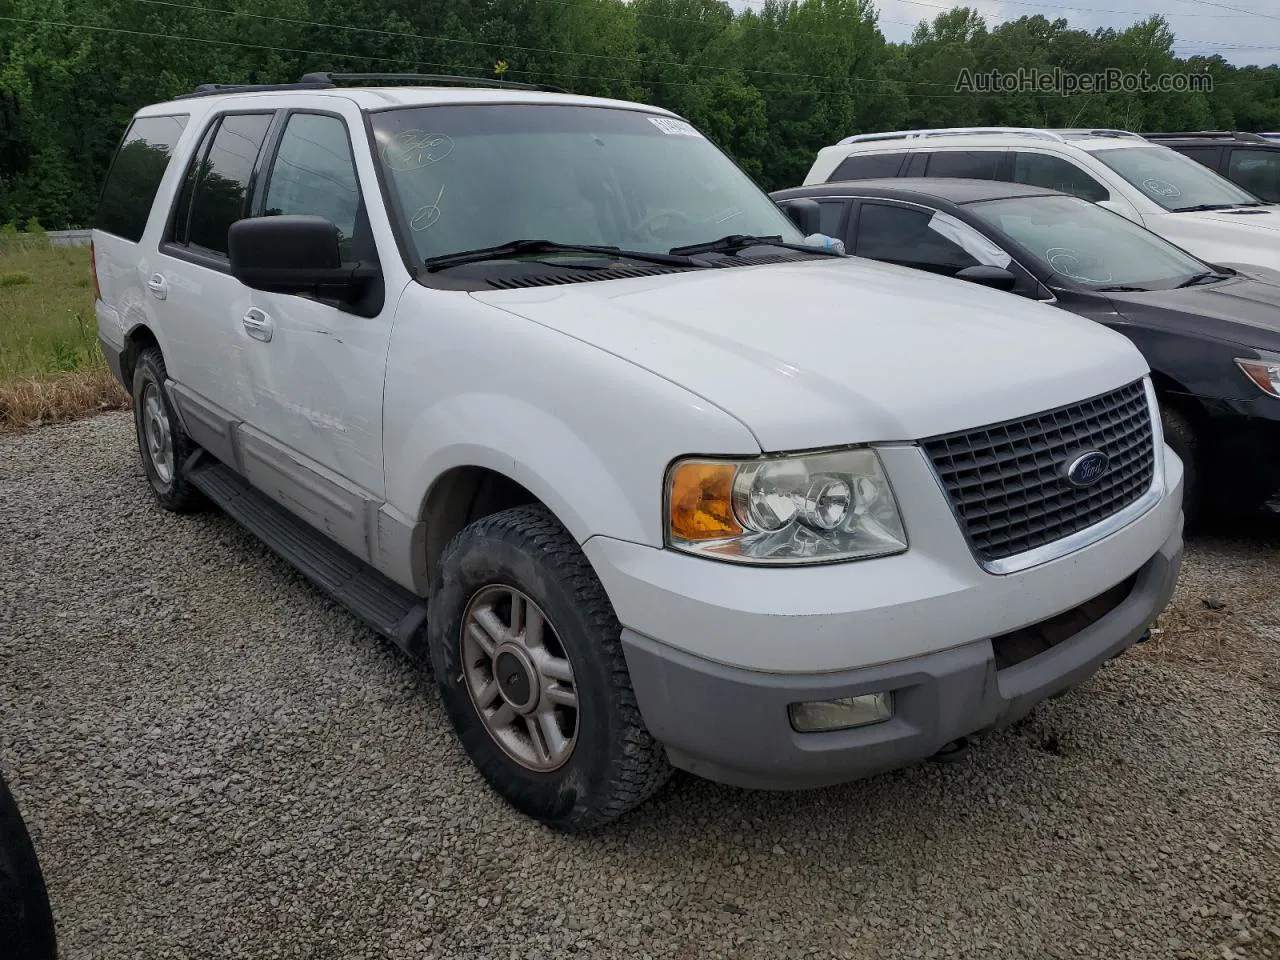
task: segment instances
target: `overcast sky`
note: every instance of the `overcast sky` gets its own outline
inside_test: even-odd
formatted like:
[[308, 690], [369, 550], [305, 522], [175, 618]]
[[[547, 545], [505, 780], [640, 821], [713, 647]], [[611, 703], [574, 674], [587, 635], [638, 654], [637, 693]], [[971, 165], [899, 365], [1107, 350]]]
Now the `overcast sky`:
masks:
[[[1175, 51], [1179, 56], [1218, 54], [1231, 63], [1268, 65], [1280, 62], [1280, 3], [1275, 0], [1080, 0], [1079, 4], [1049, 0], [971, 0], [967, 4], [936, 0], [876, 0], [880, 13], [880, 26], [887, 39], [894, 42], [906, 41], [920, 19], [932, 19], [939, 12], [963, 4], [981, 11], [990, 27], [1024, 16], [1044, 15], [1050, 19], [1064, 17], [1073, 28], [1091, 31], [1103, 27], [1122, 29], [1152, 14], [1163, 13], [1177, 36]], [[761, 6], [763, 0], [735, 0], [734, 7]]]

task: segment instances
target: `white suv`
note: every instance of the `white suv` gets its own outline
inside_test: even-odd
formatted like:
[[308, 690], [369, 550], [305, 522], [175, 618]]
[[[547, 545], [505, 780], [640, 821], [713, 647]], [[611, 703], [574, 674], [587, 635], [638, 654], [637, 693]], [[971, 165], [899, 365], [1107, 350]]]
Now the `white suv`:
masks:
[[1280, 207], [1265, 202], [1183, 154], [1130, 132], [1104, 129], [950, 128], [856, 135], [820, 151], [803, 184], [903, 176], [1003, 180], [1060, 190], [1094, 201], [1142, 225], [1202, 259], [1221, 265], [1257, 265], [1280, 271]]
[[159, 503], [179, 512], [211, 499], [389, 639], [429, 661], [463, 747], [495, 788], [520, 810], [567, 830], [601, 825], [647, 798], [675, 766], [737, 785], [789, 788], [834, 783], [954, 750], [971, 734], [1011, 722], [1139, 640], [1170, 597], [1181, 557], [1182, 465], [1165, 445], [1145, 361], [1125, 337], [1052, 308], [977, 286], [817, 250], [757, 186], [688, 122], [655, 107], [519, 88], [351, 87], [323, 75], [286, 88], [215, 89], [139, 111], [110, 170], [94, 240], [102, 349], [133, 396], [142, 461]]

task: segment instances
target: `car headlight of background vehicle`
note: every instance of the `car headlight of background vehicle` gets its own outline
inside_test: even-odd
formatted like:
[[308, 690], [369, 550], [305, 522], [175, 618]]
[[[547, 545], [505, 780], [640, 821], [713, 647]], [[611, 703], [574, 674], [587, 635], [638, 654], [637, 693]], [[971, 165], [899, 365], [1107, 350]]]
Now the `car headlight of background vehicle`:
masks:
[[1280, 398], [1280, 356], [1264, 354], [1259, 358], [1235, 358], [1236, 363], [1247, 377], [1260, 389], [1271, 396]]
[[669, 471], [667, 483], [667, 533], [669, 546], [686, 552], [727, 560], [758, 564], [797, 564], [859, 559], [906, 551], [907, 540], [896, 502], [876, 452], [865, 448], [839, 451], [735, 460], [693, 458], [677, 461]]

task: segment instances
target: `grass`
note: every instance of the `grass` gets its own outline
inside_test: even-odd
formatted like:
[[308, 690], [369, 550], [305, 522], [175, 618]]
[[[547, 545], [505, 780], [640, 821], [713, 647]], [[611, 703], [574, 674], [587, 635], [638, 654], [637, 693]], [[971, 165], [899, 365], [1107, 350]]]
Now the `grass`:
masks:
[[64, 421], [110, 409], [124, 409], [129, 399], [112, 378], [98, 347], [88, 247], [51, 248], [42, 238], [4, 237], [0, 243], [0, 432], [53, 422]]

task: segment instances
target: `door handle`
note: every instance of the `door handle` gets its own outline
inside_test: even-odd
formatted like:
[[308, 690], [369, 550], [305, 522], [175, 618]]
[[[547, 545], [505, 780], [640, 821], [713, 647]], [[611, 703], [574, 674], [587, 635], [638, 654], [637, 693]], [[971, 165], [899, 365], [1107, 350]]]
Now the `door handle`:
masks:
[[147, 286], [155, 297], [160, 300], [166, 299], [167, 295], [168, 285], [166, 280], [162, 275], [157, 273], [151, 276], [147, 282]]
[[242, 319], [243, 326], [250, 337], [263, 342], [270, 342], [274, 331], [274, 322], [271, 317], [259, 308], [254, 307], [248, 310]]

